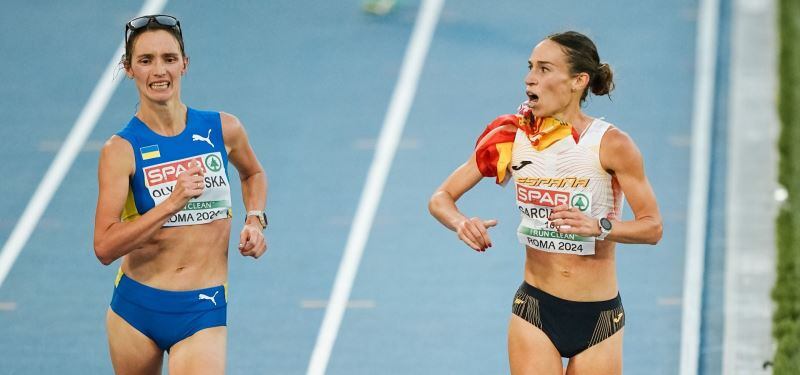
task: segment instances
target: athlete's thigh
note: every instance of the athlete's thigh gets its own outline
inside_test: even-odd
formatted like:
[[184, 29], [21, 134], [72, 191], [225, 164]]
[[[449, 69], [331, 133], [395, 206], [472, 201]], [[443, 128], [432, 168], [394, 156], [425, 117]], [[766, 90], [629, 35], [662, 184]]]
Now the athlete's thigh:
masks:
[[115, 373], [119, 375], [134, 374], [161, 374], [161, 369], [163, 358], [163, 352], [152, 340], [133, 327], [109, 308], [106, 317], [106, 324], [110, 355]]
[[568, 375], [585, 375], [598, 374], [609, 375], [622, 374], [622, 352], [624, 327], [611, 336], [597, 344], [587, 349], [569, 360], [566, 373]]
[[226, 347], [226, 337], [227, 331], [225, 326], [220, 326], [203, 329], [172, 346], [169, 355], [169, 373], [172, 375], [196, 374], [201, 375], [223, 374], [225, 369]]
[[512, 314], [509, 325], [508, 342], [509, 363], [512, 375], [526, 375], [530, 374], [543, 375], [563, 375], [563, 369], [560, 355], [550, 339], [537, 327], [516, 315]]

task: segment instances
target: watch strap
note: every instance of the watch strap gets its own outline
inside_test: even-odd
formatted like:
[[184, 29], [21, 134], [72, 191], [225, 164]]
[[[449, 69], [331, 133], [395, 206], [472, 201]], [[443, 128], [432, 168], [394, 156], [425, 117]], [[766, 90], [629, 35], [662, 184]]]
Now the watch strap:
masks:
[[257, 217], [260, 225], [261, 225], [262, 229], [266, 229], [268, 222], [265, 212], [262, 210], [251, 210], [247, 212], [245, 220], [251, 216], [253, 216]]
[[597, 219], [597, 222], [601, 232], [597, 237], [596, 235], [596, 239], [601, 240], [605, 240], [605, 239], [608, 235], [610, 233], [611, 229], [606, 229], [603, 225], [602, 221], [604, 220], [608, 220], [607, 218], [601, 217]]

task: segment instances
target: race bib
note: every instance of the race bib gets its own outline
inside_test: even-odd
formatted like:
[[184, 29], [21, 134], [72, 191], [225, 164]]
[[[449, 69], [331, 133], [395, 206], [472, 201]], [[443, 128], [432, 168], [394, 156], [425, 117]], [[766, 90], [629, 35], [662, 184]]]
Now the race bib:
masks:
[[517, 231], [517, 236], [520, 243], [535, 249], [549, 252], [578, 255], [595, 255], [595, 238], [563, 233], [558, 232], [549, 219], [554, 207], [561, 205], [568, 205], [576, 208], [584, 213], [588, 213], [591, 207], [591, 193], [584, 191], [577, 192], [526, 186], [518, 183], [516, 187], [516, 198], [522, 219]]
[[230, 186], [223, 164], [220, 152], [213, 152], [155, 165], [144, 168], [144, 181], [149, 193], [157, 206], [170, 196], [174, 188], [178, 175], [191, 167], [200, 166], [203, 170], [205, 186], [203, 192], [200, 196], [190, 200], [183, 209], [171, 217], [163, 226], [178, 226], [208, 223], [212, 221], [229, 217], [229, 212], [231, 207]]

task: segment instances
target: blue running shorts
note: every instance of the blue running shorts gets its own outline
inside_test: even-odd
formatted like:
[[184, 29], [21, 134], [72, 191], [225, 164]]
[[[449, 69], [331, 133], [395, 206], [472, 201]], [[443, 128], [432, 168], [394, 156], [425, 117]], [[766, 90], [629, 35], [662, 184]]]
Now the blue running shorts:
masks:
[[120, 271], [115, 286], [110, 308], [133, 327], [151, 339], [163, 350], [169, 351], [173, 345], [203, 329], [220, 326], [226, 326], [227, 298], [225, 285], [189, 291], [168, 291], [150, 287], [127, 277]]

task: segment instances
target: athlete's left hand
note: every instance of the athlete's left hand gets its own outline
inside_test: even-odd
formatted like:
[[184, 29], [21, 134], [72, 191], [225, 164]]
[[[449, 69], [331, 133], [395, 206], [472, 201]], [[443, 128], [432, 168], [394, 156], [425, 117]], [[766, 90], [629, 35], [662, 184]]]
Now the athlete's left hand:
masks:
[[566, 205], [561, 205], [554, 208], [550, 216], [550, 221], [559, 233], [576, 234], [585, 237], [593, 237], [597, 236], [601, 233], [597, 219], [593, 218], [582, 213], [577, 208]]
[[243, 229], [240, 234], [239, 249], [240, 253], [244, 256], [251, 256], [254, 258], [258, 258], [266, 251], [267, 247], [266, 241], [261, 226], [258, 224], [245, 224]]

